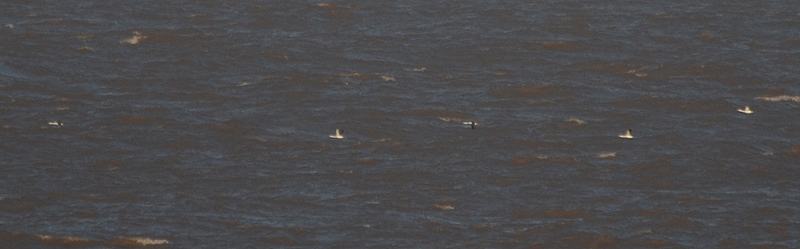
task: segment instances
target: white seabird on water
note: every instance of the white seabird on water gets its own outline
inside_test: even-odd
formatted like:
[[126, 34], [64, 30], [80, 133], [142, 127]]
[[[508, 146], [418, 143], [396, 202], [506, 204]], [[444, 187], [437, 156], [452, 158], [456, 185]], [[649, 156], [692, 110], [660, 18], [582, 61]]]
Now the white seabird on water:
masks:
[[745, 108], [743, 109], [737, 109], [738, 112], [746, 114], [751, 114], [754, 112], [748, 107], [750, 106], [745, 106]]
[[335, 139], [342, 139], [344, 138], [342, 134], [343, 132], [343, 130], [337, 129], [335, 130], [335, 134], [329, 135], [330, 138]]
[[470, 128], [474, 130], [476, 125], [479, 125], [476, 122], [472, 121], [466, 121], [462, 123], [465, 125], [469, 125], [472, 127]]
[[635, 138], [632, 135], [632, 130], [630, 129], [629, 128], [625, 134], [620, 134], [619, 137], [622, 138], [630, 139]]
[[49, 124], [47, 125], [62, 127], [63, 125], [64, 124], [60, 121], [51, 121], [47, 123]]

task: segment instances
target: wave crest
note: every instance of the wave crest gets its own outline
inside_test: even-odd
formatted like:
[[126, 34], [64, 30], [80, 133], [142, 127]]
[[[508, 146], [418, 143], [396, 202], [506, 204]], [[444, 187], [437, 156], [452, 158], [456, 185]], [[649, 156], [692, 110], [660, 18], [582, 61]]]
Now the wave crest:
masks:
[[761, 96], [763, 97], [758, 97], [755, 99], [773, 102], [786, 101], [791, 101], [800, 103], [800, 96], [794, 96], [782, 95], [780, 96], [769, 97]]

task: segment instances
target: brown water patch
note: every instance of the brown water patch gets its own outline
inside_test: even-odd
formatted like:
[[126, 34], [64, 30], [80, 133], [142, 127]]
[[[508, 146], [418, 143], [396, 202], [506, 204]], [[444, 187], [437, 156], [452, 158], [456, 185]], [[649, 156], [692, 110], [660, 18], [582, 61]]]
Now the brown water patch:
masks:
[[618, 239], [606, 236], [585, 233], [582, 233], [574, 235], [561, 239], [565, 242], [576, 245], [583, 248], [616, 248], [620, 246]]
[[534, 43], [537, 44], [546, 49], [560, 51], [578, 51], [582, 49], [575, 41], [558, 41], [554, 42], [544, 41], [539, 41]]
[[117, 160], [98, 160], [93, 163], [88, 165], [87, 169], [91, 171], [107, 171], [120, 169], [120, 168], [125, 166], [125, 163], [121, 161]]
[[[794, 214], [790, 211], [784, 211], [777, 208], [771, 207], [758, 207], [750, 210], [749, 214], [753, 214], [758, 217], [762, 217], [766, 219], [768, 217], [772, 218], [773, 217], [785, 217], [793, 215]], [[761, 221], [761, 219], [758, 220]]]
[[397, 114], [411, 116], [428, 117], [432, 118], [447, 117], [461, 118], [465, 118], [469, 115], [463, 112], [446, 110], [438, 109], [416, 109], [414, 110], [404, 111]]
[[767, 177], [772, 175], [772, 171], [771, 167], [763, 165], [759, 166], [758, 166], [751, 172], [754, 174], [763, 177]]
[[238, 129], [232, 127], [227, 125], [219, 124], [209, 124], [204, 126], [210, 130], [216, 132], [226, 132], [228, 133], [237, 131]]
[[534, 156], [527, 156], [523, 157], [514, 157], [508, 160], [507, 161], [508, 164], [515, 166], [529, 164], [536, 161], [541, 161], [546, 159], [546, 157]]
[[532, 244], [525, 248], [530, 249], [539, 249], [554, 248], [553, 246], [541, 243], [536, 243]]
[[638, 176], [641, 180], [646, 181], [650, 184], [654, 183], [655, 180], [666, 177], [673, 176], [679, 174], [679, 173], [672, 165], [669, 161], [662, 157], [654, 161], [635, 165], [625, 170], [626, 172], [630, 172]]
[[352, 6], [342, 6], [329, 3], [317, 3], [313, 6], [319, 9], [325, 10], [325, 14], [323, 15], [327, 18], [332, 19], [346, 19], [346, 18], [342, 13], [342, 11], [344, 11], [352, 9]]
[[16, 232], [15, 233], [7, 232], [9, 231], [0, 230], [0, 242], [5, 242], [2, 244], [6, 244], [6, 245], [10, 242], [14, 242], [29, 243], [33, 241], [29, 241], [34, 236], [32, 236], [28, 234]]
[[675, 184], [671, 183], [657, 183], [654, 188], [667, 190], [670, 189], [675, 189], [678, 187]]
[[145, 124], [150, 122], [153, 120], [149, 117], [145, 116], [121, 116], [123, 117], [118, 117], [114, 122], [120, 125], [137, 124]]
[[264, 51], [266, 52], [262, 52], [262, 55], [268, 58], [272, 59], [276, 61], [281, 61], [281, 62], [290, 60], [289, 59], [289, 57], [287, 55], [269, 51]]
[[429, 220], [429, 221], [424, 222], [423, 224], [427, 229], [429, 231], [435, 233], [445, 233], [449, 231], [449, 229], [445, 226], [437, 222]]
[[188, 141], [184, 140], [181, 140], [173, 142], [167, 144], [166, 147], [169, 148], [176, 150], [180, 150], [191, 149], [193, 149], [191, 148], [197, 149], [201, 147], [195, 143], [192, 143]]
[[294, 246], [298, 245], [298, 242], [294, 239], [284, 236], [278, 236], [276, 237], [271, 237], [263, 238], [262, 241], [263, 241], [270, 244], [279, 245], [290, 246]]
[[788, 224], [784, 226], [769, 226], [763, 227], [764, 230], [769, 233], [775, 236], [775, 240], [784, 241], [784, 240], [788, 240], [792, 238], [792, 235], [786, 230], [790, 228]]
[[87, 140], [96, 141], [105, 141], [109, 139], [107, 138], [102, 136], [96, 135], [90, 135], [90, 134], [85, 136]]
[[30, 211], [34, 209], [38, 206], [38, 200], [30, 197], [23, 196], [16, 198], [3, 198], [0, 202], [0, 211], [14, 213]]
[[537, 215], [549, 218], [569, 219], [574, 218], [578, 218], [587, 219], [592, 217], [593, 215], [589, 212], [585, 210], [579, 209], [574, 209], [572, 210], [551, 210], [541, 211], [537, 212]]
[[372, 158], [365, 158], [361, 160], [360, 159], [360, 163], [366, 165], [371, 165], [376, 164], [380, 161], [379, 160]]
[[704, 200], [704, 199], [700, 197], [690, 196], [679, 197], [679, 202], [680, 204], [689, 203], [696, 203], [703, 202]]
[[190, 99], [196, 101], [200, 103], [212, 102], [213, 101], [218, 101], [222, 99], [222, 96], [216, 93], [210, 92], [203, 92], [201, 93], [194, 93], [189, 96]]
[[729, 108], [729, 104], [727, 101], [721, 100], [704, 99], [689, 103], [679, 102], [677, 104], [681, 111], [690, 112], [714, 112], [722, 110]]
[[670, 246], [674, 245], [666, 241], [660, 240], [648, 240], [638, 243], [638, 246], [641, 247], [646, 247], [650, 248], [655, 247], [661, 247]]
[[666, 229], [681, 228], [695, 228], [699, 226], [696, 222], [691, 221], [681, 218], [673, 218], [673, 219], [663, 223], [658, 226]]
[[154, 32], [150, 32], [145, 36], [140, 33], [135, 35], [134, 37], [139, 36], [143, 37], [145, 39], [141, 39], [137, 42], [142, 42], [146, 40], [148, 41], [166, 43], [182, 42], [187, 41], [198, 38], [200, 36], [196, 35], [178, 34], [173, 30], [162, 30]]
[[790, 156], [797, 157], [800, 157], [800, 144], [796, 145], [795, 144], [790, 152], [788, 152], [789, 157]]
[[626, 212], [626, 215], [641, 217], [663, 217], [669, 214], [663, 211], [648, 209], [640, 209], [642, 210], [637, 210]]
[[715, 79], [731, 74], [736, 73], [737, 69], [725, 64], [710, 64], [696, 65], [674, 64], [669, 65], [663, 65], [656, 73], [663, 78], [676, 77], [711, 77]]
[[45, 23], [49, 25], [90, 25], [91, 23], [82, 20], [62, 19], [49, 19], [51, 20], [46, 20]]
[[[718, 82], [731, 86], [756, 85], [760, 83], [765, 81], [765, 79], [756, 77], [748, 76], [737, 76], [735, 77], [722, 77], [718, 79]], [[745, 92], [749, 94], [753, 94], [753, 89], [741, 89]], [[768, 94], [767, 92], [763, 94]]]
[[545, 85], [541, 85], [526, 87], [516, 87], [498, 90], [490, 92], [490, 96], [491, 95], [495, 97], [509, 98], [520, 97], [534, 97], [549, 94], [558, 89], [558, 85], [548, 84]]
[[591, 199], [590, 203], [611, 203], [617, 200], [612, 196], [600, 196], [602, 197], [598, 197]]
[[422, 177], [421, 173], [414, 171], [391, 171], [386, 173], [385, 173], [380, 177], [381, 181], [388, 181], [407, 182], [411, 182], [415, 180], [417, 180], [421, 177]]
[[36, 39], [42, 37], [42, 34], [34, 33], [23, 33], [25, 34], [18, 35], [17, 38], [20, 39]]
[[40, 241], [50, 245], [73, 246], [90, 246], [99, 243], [88, 239], [81, 238], [75, 237], [57, 237], [46, 235], [37, 235], [37, 237]]
[[72, 216], [80, 218], [96, 218], [98, 217], [98, 213], [95, 211], [77, 211], [75, 212], [74, 212], [70, 215]]
[[511, 212], [513, 218], [517, 219], [528, 218], [532, 217], [537, 214], [536, 213], [532, 211], [528, 210], [515, 210]]
[[496, 179], [492, 184], [499, 187], [507, 187], [515, 184], [521, 181], [519, 178], [505, 177], [504, 178]]
[[478, 232], [486, 232], [491, 230], [491, 227], [486, 225], [474, 225], [469, 228], [472, 230]]
[[586, 66], [580, 69], [580, 71], [596, 72], [601, 73], [608, 73], [621, 76], [631, 76], [633, 72], [637, 72], [637, 68], [635, 68], [626, 64], [618, 63], [612, 64], [603, 64]]
[[678, 38], [673, 37], [661, 36], [649, 36], [648, 38], [654, 41], [662, 43], [678, 43], [683, 42], [683, 40]]

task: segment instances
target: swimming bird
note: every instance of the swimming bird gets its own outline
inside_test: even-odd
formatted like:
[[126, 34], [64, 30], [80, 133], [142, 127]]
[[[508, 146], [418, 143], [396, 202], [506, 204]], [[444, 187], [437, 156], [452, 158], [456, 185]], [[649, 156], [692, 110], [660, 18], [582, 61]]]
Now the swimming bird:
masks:
[[50, 124], [48, 125], [62, 127], [63, 125], [64, 124], [60, 121], [52, 121], [47, 123]]
[[737, 109], [737, 111], [738, 111], [745, 114], [751, 114], [754, 112], [748, 107], [750, 106], [745, 106], [745, 108], [743, 109]]
[[465, 125], [469, 125], [472, 127], [470, 128], [474, 130], [476, 125], [477, 125], [477, 123], [473, 121], [466, 121], [462, 123]]
[[337, 129], [335, 130], [335, 134], [329, 135], [330, 138], [335, 139], [342, 139], [344, 138], [342, 134], [343, 132], [343, 130]]
[[620, 134], [619, 137], [622, 138], [630, 139], [635, 138], [632, 135], [632, 130], [630, 129], [629, 128], [625, 134]]

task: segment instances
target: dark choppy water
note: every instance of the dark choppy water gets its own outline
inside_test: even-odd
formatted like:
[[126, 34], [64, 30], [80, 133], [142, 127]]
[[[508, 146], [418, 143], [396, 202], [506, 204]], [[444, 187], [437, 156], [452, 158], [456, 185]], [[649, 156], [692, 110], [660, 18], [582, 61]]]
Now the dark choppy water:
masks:
[[[319, 248], [783, 248], [800, 248], [800, 72], [800, 6], [790, 1], [355, 1], [93, 1], [9, 0], [0, 2], [0, 206], [0, 244], [13, 248], [112, 248], [116, 247], [237, 248], [310, 247]], [[345, 130], [343, 141], [327, 138], [337, 128]], [[636, 139], [621, 139], [616, 136], [630, 127]], [[756, 113], [745, 115], [735, 111], [747, 105]], [[479, 123], [475, 130], [461, 123], [470, 119]], [[61, 120], [62, 127], [47, 124]]]

